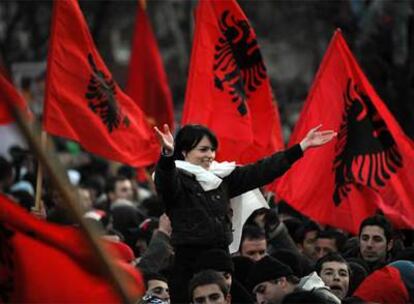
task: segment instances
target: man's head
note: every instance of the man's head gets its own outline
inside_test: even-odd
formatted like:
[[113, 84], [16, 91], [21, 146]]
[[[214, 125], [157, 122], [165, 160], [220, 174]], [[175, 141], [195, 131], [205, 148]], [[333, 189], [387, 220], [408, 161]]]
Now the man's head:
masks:
[[133, 187], [131, 181], [127, 178], [123, 176], [115, 176], [117, 177], [110, 178], [108, 181], [106, 188], [106, 192], [110, 201], [110, 202], [114, 202], [115, 200], [120, 199], [133, 200]]
[[375, 215], [364, 220], [361, 224], [359, 233], [360, 253], [362, 257], [365, 261], [370, 263], [385, 262], [387, 258], [387, 253], [392, 249], [393, 245], [393, 229], [391, 223], [383, 216], [379, 215]]
[[351, 271], [349, 265], [343, 257], [337, 253], [329, 253], [323, 257], [316, 263], [315, 268], [318, 274], [324, 282], [339, 299], [344, 299], [347, 295], [349, 287]]
[[152, 296], [158, 298], [167, 303], [170, 303], [170, 299], [169, 288], [167, 279], [163, 276], [157, 273], [152, 273], [150, 274], [146, 274], [145, 277], [146, 292], [145, 296], [149, 297]]
[[309, 258], [313, 260], [317, 259], [316, 255], [315, 246], [317, 236], [320, 230], [319, 226], [313, 221], [309, 221], [295, 232], [295, 242], [300, 252]]
[[265, 233], [262, 229], [256, 226], [244, 226], [240, 245], [240, 249], [239, 251], [241, 256], [245, 256], [253, 260], [253, 261], [257, 261], [264, 257], [266, 254], [267, 247], [267, 243]]
[[265, 256], [253, 265], [249, 275], [250, 283], [253, 292], [256, 298], [256, 302], [259, 304], [273, 304], [280, 303], [283, 298], [289, 293], [293, 292], [299, 280], [293, 273], [292, 268], [269, 256]]
[[340, 247], [346, 242], [346, 237], [342, 232], [332, 229], [327, 229], [329, 230], [320, 231], [317, 236], [316, 240], [315, 245], [316, 256], [317, 260], [329, 253], [336, 252], [340, 251]]
[[198, 273], [192, 278], [189, 284], [189, 290], [190, 296], [192, 303], [197, 304], [222, 304], [231, 303], [229, 288], [226, 283], [224, 277], [219, 273], [213, 270], [206, 270]]

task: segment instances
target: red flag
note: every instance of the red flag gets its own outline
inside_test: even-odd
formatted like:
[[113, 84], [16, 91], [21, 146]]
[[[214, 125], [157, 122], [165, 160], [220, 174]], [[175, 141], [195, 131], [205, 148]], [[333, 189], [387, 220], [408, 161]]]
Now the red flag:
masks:
[[217, 155], [217, 160], [231, 160], [241, 163], [250, 163], [281, 149], [283, 145], [279, 116], [256, 36], [247, 19], [235, 0], [201, 0], [197, 9], [195, 31], [190, 69], [183, 115], [182, 124], [199, 123], [207, 126], [213, 130], [217, 136], [220, 144]]
[[[86, 239], [76, 228], [52, 224], [36, 218], [21, 208], [4, 196], [0, 194], [0, 302], [23, 303], [33, 302], [42, 303], [80, 303], [100, 303], [118, 303], [122, 301], [108, 280], [102, 273], [97, 265], [96, 258], [91, 251]], [[119, 258], [116, 258], [119, 269], [123, 274], [124, 282], [133, 297], [138, 298], [144, 291], [142, 278], [136, 269]], [[114, 254], [118, 252], [114, 244], [107, 242], [106, 248]]]
[[100, 156], [134, 166], [145, 166], [156, 162], [159, 154], [159, 145], [153, 131], [147, 122], [141, 110], [127, 95], [123, 93], [115, 82], [95, 47], [84, 18], [76, 0], [61, 0], [54, 3], [51, 38], [48, 59], [44, 121], [44, 127], [49, 133], [77, 141], [87, 150]]
[[152, 31], [150, 22], [146, 13], [139, 3], [137, 11], [131, 56], [127, 83], [126, 92], [140, 107], [150, 121], [151, 124], [160, 127], [166, 123], [173, 129], [174, 127], [174, 119], [172, 95], [168, 83], [167, 78], [159, 52], [156, 40]]
[[26, 102], [20, 94], [6, 78], [0, 73], [0, 124], [6, 124], [13, 123], [14, 119], [8, 107], [14, 105], [24, 114], [31, 119], [32, 118], [32, 114]]
[[368, 81], [360, 68], [342, 36], [341, 31], [336, 31], [323, 60], [290, 141], [290, 145], [299, 142], [310, 128], [322, 123], [324, 129], [333, 129], [338, 131], [338, 139], [320, 148], [307, 151], [305, 157], [297, 162], [281, 179], [276, 190], [279, 195], [299, 211], [319, 222], [341, 228], [356, 233], [362, 220], [371, 215], [379, 208], [388, 216], [397, 227], [414, 227], [414, 165], [413, 148], [409, 140]]

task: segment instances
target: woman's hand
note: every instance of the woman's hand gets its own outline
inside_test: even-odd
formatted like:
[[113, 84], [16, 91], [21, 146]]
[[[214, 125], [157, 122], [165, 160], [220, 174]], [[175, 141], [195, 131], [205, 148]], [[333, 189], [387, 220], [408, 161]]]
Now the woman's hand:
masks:
[[172, 154], [174, 151], [174, 140], [173, 136], [170, 131], [168, 124], [164, 124], [163, 127], [163, 132], [161, 132], [155, 125], [154, 129], [156, 133], [163, 150], [168, 154]]
[[311, 129], [305, 137], [300, 143], [303, 152], [307, 149], [311, 147], [315, 147], [323, 145], [327, 143], [333, 139], [337, 134], [338, 133], [332, 130], [318, 131], [322, 126], [322, 124], [320, 124], [320, 125], [316, 127]]

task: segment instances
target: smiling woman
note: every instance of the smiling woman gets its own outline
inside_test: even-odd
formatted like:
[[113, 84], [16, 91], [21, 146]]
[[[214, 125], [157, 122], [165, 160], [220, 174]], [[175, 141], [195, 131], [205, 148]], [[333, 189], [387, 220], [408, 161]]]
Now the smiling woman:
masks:
[[175, 141], [166, 124], [162, 131], [155, 127], [162, 149], [162, 154], [155, 171], [155, 183], [157, 191], [163, 202], [172, 225], [172, 234], [171, 241], [175, 248], [175, 262], [170, 281], [172, 302], [188, 302], [187, 295], [183, 292], [183, 288], [194, 274], [194, 266], [197, 256], [210, 249], [220, 249], [227, 251], [233, 239], [232, 226], [232, 211], [230, 207], [230, 200], [247, 192], [265, 185], [269, 183], [286, 172], [295, 161], [302, 157], [304, 151], [311, 147], [320, 146], [330, 141], [337, 134], [332, 131], [318, 131], [320, 126], [311, 130], [300, 143], [282, 152], [278, 152], [264, 159], [252, 164], [244, 166], [238, 166], [234, 163], [220, 163], [214, 162], [218, 141], [212, 131], [201, 125], [187, 125], [178, 130]]

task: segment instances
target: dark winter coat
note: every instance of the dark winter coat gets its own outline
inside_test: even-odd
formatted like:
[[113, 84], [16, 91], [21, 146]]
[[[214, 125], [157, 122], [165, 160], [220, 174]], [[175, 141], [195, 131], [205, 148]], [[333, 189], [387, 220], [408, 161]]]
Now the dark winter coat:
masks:
[[155, 178], [156, 189], [166, 207], [166, 212], [172, 222], [172, 242], [174, 246], [185, 245], [207, 246], [213, 248], [226, 248], [232, 241], [230, 199], [250, 190], [266, 185], [287, 171], [293, 163], [304, 154], [298, 144], [285, 151], [276, 153], [271, 156], [253, 164], [237, 167], [226, 177], [218, 188], [208, 191], [204, 191], [193, 174], [176, 168], [173, 157], [162, 156], [156, 167]]

